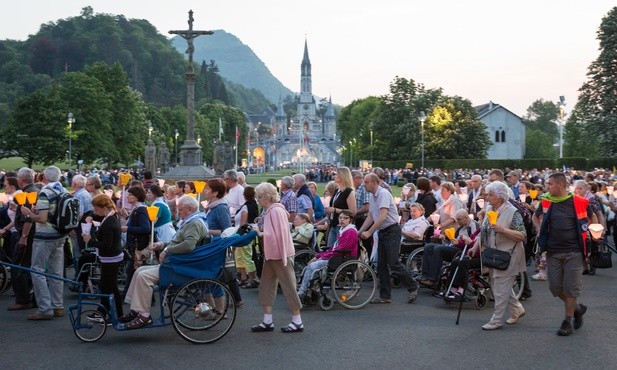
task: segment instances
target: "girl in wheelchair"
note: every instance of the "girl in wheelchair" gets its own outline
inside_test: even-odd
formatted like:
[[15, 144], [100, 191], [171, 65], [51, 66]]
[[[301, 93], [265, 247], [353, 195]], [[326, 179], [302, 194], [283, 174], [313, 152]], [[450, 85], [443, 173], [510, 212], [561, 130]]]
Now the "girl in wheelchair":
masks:
[[339, 215], [339, 224], [340, 228], [337, 239], [332, 248], [324, 252], [318, 253], [315, 256], [306, 267], [303, 276], [298, 292], [299, 298], [304, 299], [312, 279], [314, 272], [320, 270], [328, 265], [328, 260], [336, 256], [348, 256], [352, 258], [357, 258], [358, 250], [358, 232], [353, 222], [353, 216], [351, 212], [347, 210], [342, 210]]

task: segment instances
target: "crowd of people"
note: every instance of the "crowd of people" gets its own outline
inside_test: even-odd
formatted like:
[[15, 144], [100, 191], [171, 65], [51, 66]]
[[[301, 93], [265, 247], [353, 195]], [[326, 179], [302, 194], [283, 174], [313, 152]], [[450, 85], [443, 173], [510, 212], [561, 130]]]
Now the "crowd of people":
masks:
[[[72, 197], [78, 200], [81, 225], [94, 225], [88, 230], [81, 226], [67, 235], [58, 231], [50, 221], [50, 215], [57, 211], [59, 195], [67, 192], [60, 169], [51, 165], [39, 174], [26, 167], [2, 174], [7, 203], [0, 211], [0, 223], [4, 258], [16, 264], [63, 277], [66, 260], [75, 266], [76, 280], [85, 281], [78, 268], [93, 260], [92, 247], [102, 265], [100, 292], [114, 295], [118, 315], [129, 330], [152, 324], [149, 310], [154, 286], [159, 278], [158, 263], [169, 254], [186, 254], [233, 226], [255, 224], [263, 243], [235, 248], [234, 257], [237, 274], [225, 279], [237, 307], [243, 306], [241, 289], [259, 288], [259, 303], [263, 308], [263, 320], [250, 329], [254, 332], [273, 331], [273, 303], [280, 285], [292, 317], [290, 323], [280, 329], [286, 333], [302, 332], [304, 328], [300, 313], [311, 275], [323, 268], [333, 256], [344, 255], [357, 258], [360, 244], [376, 263], [380, 292], [370, 303], [386, 304], [392, 301], [390, 276], [395, 276], [408, 291], [407, 303], [416, 302], [420, 286], [435, 287], [444, 261], [452, 263], [450, 291], [441, 292], [445, 299], [463, 300], [465, 271], [479, 267], [483, 249], [508, 251], [511, 260], [505, 269], [489, 268], [491, 287], [495, 304], [493, 315], [482, 328], [486, 330], [500, 329], [505, 324], [516, 324], [526, 311], [510, 289], [515, 279], [535, 259], [537, 271], [531, 278], [541, 281], [548, 280], [550, 292], [564, 302], [565, 317], [557, 334], [565, 336], [580, 328], [587, 307], [578, 302], [588, 249], [587, 225], [597, 222], [614, 235], [616, 203], [612, 193], [613, 173], [601, 170], [592, 172], [537, 170], [494, 170], [423, 171], [374, 169], [361, 171], [345, 167], [309, 168], [305, 173], [281, 177], [279, 189], [268, 183], [248, 186], [243, 172], [227, 170], [222, 177], [208, 180], [202, 194], [198, 195], [194, 181], [178, 181], [173, 184], [159, 184], [150, 172], [126, 182], [121, 175], [105, 171], [92, 171], [86, 174], [70, 174]], [[8, 310], [38, 309], [26, 318], [35, 321], [64, 316], [63, 282], [13, 268], [11, 276], [15, 301]], [[432, 241], [424, 245], [422, 274], [417, 282], [399, 258], [402, 239], [426, 240], [428, 229], [433, 230]], [[296, 244], [319, 250], [307, 266], [304, 279], [297, 282], [293, 267]], [[37, 194], [36, 202], [17, 205], [13, 198], [20, 192]], [[117, 275], [121, 266], [126, 269], [127, 283], [123, 292], [119, 289]], [[95, 319], [108, 320], [109, 302], [102, 298], [103, 308]], [[146, 205], [158, 206], [158, 214], [151, 224]], [[329, 180], [323, 194], [318, 194], [316, 181]], [[323, 234], [323, 245], [315, 240], [314, 229]], [[532, 297], [527, 283], [521, 301]], [[130, 311], [124, 316], [122, 301], [130, 304]], [[404, 187], [392, 187], [403, 179]]]

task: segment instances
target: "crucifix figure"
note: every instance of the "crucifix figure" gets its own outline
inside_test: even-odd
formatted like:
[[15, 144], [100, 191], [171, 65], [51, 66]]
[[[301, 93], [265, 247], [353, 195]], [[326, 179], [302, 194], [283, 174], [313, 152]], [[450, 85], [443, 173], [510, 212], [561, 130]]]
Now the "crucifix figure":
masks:
[[188, 47], [186, 53], [188, 54], [189, 70], [191, 73], [193, 70], [193, 58], [194, 48], [193, 39], [201, 35], [212, 35], [214, 31], [199, 31], [193, 30], [193, 24], [194, 20], [193, 16], [193, 12], [191, 9], [189, 12], [189, 21], [188, 19], [189, 29], [187, 30], [173, 30], [169, 31], [169, 34], [176, 34], [185, 39], [188, 43]]
[[188, 70], [186, 74], [187, 82], [187, 137], [185, 142], [180, 149], [180, 156], [181, 166], [194, 166], [202, 164], [201, 153], [201, 147], [195, 141], [194, 116], [194, 95], [195, 75], [193, 65], [193, 59], [194, 47], [193, 40], [200, 35], [212, 35], [214, 31], [203, 31], [193, 30], [193, 25], [194, 19], [192, 10], [190, 10], [188, 24], [190, 29], [186, 30], [172, 30], [168, 33], [178, 35], [186, 40], [188, 44], [188, 48], [186, 52], [188, 55]]

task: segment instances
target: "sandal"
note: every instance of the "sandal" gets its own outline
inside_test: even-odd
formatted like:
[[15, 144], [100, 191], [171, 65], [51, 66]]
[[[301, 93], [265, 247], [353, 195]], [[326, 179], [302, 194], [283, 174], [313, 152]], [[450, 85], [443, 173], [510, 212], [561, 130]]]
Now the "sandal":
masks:
[[370, 301], [370, 304], [386, 304], [391, 303], [391, 301], [390, 299], [380, 298], [375, 298]]
[[299, 324], [299, 325], [292, 322], [286, 326], [281, 328], [281, 330], [283, 333], [287, 333], [302, 332], [304, 328], [302, 323]]
[[267, 324], [266, 324], [262, 322], [259, 324], [251, 327], [251, 331], [254, 332], [270, 332], [274, 330], [273, 323]]
[[139, 313], [133, 310], [132, 309], [129, 313], [118, 318], [118, 321], [121, 323], [128, 323], [132, 321], [139, 316]]
[[151, 316], [145, 317], [141, 315], [138, 315], [135, 319], [130, 322], [125, 324], [125, 328], [128, 330], [137, 329], [147, 325], [152, 324], [152, 320]]

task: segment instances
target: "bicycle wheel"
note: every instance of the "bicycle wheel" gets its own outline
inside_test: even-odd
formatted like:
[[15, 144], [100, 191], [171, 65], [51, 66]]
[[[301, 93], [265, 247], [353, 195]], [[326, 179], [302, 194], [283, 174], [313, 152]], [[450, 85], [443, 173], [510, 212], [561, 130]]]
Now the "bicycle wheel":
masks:
[[302, 274], [304, 269], [308, 264], [311, 259], [315, 256], [315, 252], [307, 249], [308, 250], [301, 250], [296, 253], [294, 257], [294, 270], [296, 278], [296, 282], [299, 284], [301, 282]]
[[73, 330], [75, 335], [81, 340], [85, 342], [94, 342], [100, 339], [105, 333], [107, 329], [104, 316], [97, 310], [86, 310], [80, 312], [73, 323]]
[[187, 283], [180, 288], [173, 299], [171, 307], [171, 316], [173, 329], [184, 339], [192, 343], [199, 344], [213, 343], [227, 334], [235, 322], [236, 314], [235, 302], [227, 287], [220, 282], [209, 279], [197, 279]]
[[349, 309], [358, 309], [367, 305], [371, 300], [377, 289], [377, 278], [375, 273], [370, 266], [363, 262], [352, 260], [344, 263], [336, 269], [332, 277], [331, 287], [334, 298], [342, 306]]
[[523, 293], [525, 285], [525, 281], [524, 277], [523, 272], [520, 272], [516, 277], [512, 290], [513, 295], [518, 299], [520, 299]]
[[6, 291], [10, 286], [10, 268], [4, 265], [0, 265], [0, 293], [2, 293]]
[[417, 248], [407, 257], [406, 265], [410, 272], [413, 278], [417, 280], [421, 277], [422, 271], [422, 263], [424, 248]]

